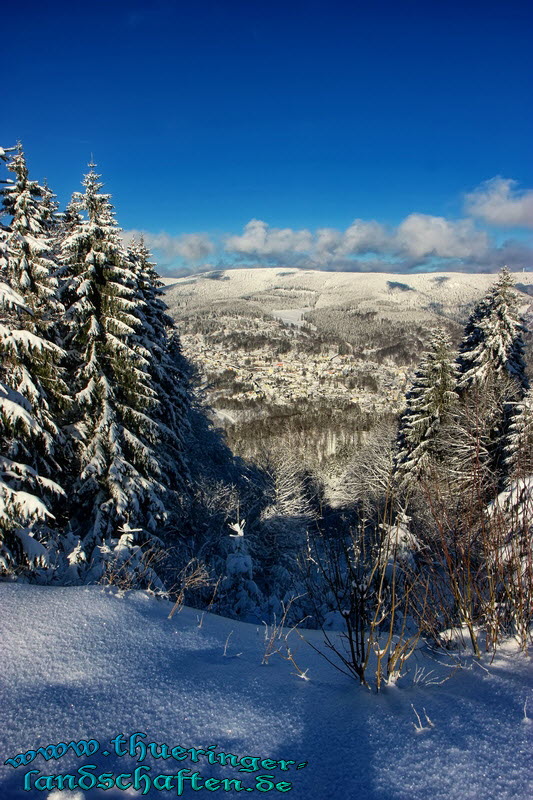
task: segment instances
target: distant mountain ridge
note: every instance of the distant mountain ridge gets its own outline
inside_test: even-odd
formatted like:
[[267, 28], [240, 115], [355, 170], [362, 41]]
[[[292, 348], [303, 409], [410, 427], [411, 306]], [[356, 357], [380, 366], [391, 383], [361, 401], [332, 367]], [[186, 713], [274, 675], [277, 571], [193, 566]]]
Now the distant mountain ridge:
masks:
[[[355, 303], [359, 311], [377, 311], [387, 316], [401, 314], [422, 318], [441, 314], [455, 317], [479, 299], [495, 281], [495, 273], [470, 273], [448, 272], [410, 274], [380, 273], [331, 272], [282, 268], [242, 268], [204, 273], [184, 278], [164, 278], [167, 285], [166, 300], [171, 309], [223, 304], [236, 299], [255, 304], [266, 313], [282, 309], [340, 307]], [[528, 296], [533, 294], [533, 272], [514, 273], [517, 290], [524, 294], [524, 311], [531, 302]]]

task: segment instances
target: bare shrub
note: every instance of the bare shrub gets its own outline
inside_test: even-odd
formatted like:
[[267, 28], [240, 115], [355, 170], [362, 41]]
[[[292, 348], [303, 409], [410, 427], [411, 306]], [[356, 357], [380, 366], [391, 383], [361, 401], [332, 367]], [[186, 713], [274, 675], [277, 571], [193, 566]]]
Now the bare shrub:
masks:
[[[404, 528], [400, 520], [394, 524], [384, 522], [378, 531], [368, 531], [363, 523], [352, 531], [350, 539], [317, 540], [313, 543], [309, 556], [325, 587], [320, 594], [316, 592], [316, 582], [307, 582], [315, 604], [317, 617], [321, 619], [325, 645], [330, 655], [314, 648], [341, 672], [355, 678], [362, 685], [379, 691], [385, 683], [392, 683], [400, 677], [405, 664], [417, 647], [420, 634], [420, 628], [412, 623], [411, 612], [416, 602], [419, 608], [423, 607], [426, 592], [419, 576], [413, 571], [402, 537]], [[336, 635], [326, 629], [328, 615], [319, 606], [326, 598], [337, 621], [342, 622], [340, 632]], [[368, 677], [373, 670], [373, 678]]]
[[192, 559], [183, 567], [178, 576], [178, 580], [176, 590], [176, 600], [169, 614], [169, 620], [177, 612], [181, 611], [184, 604], [186, 593], [206, 587], [210, 584], [209, 574], [204, 564], [196, 559]]
[[[456, 496], [437, 479], [419, 484], [419, 493], [425, 504], [425, 516], [423, 522], [425, 549], [419, 568], [426, 575], [430, 601], [417, 618], [422, 631], [438, 642], [445, 643], [448, 630], [453, 637], [462, 630], [470, 641], [474, 655], [479, 658], [483, 649], [494, 652], [504, 639], [513, 636], [524, 651], [531, 641], [533, 612], [533, 513], [532, 478], [515, 481], [487, 505], [485, 498], [486, 485], [472, 478]], [[475, 475], [479, 474], [475, 462], [472, 466]]]
[[524, 652], [533, 641], [533, 476], [511, 482], [507, 490], [502, 493], [488, 506], [484, 542], [488, 589], [485, 606], [485, 627], [493, 650], [504, 636], [514, 636]]
[[263, 623], [265, 627], [264, 638], [264, 649], [262, 661], [262, 665], [268, 665], [270, 659], [275, 655], [277, 655], [291, 664], [295, 670], [294, 674], [307, 681], [307, 670], [304, 670], [297, 664], [293, 650], [289, 644], [289, 637], [296, 632], [298, 632], [298, 626], [306, 620], [304, 619], [288, 627], [287, 625], [292, 605], [299, 600], [302, 596], [296, 596], [291, 598], [287, 604], [282, 603], [282, 614], [279, 620], [274, 615], [274, 620], [272, 624]]

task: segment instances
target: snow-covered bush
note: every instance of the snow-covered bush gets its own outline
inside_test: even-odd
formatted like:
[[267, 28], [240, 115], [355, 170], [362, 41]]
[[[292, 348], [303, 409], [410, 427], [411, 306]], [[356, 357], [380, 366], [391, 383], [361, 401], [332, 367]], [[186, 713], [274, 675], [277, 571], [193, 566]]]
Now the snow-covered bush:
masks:
[[253, 578], [253, 561], [248, 549], [244, 534], [245, 520], [235, 522], [228, 527], [235, 532], [229, 535], [229, 551], [226, 557], [225, 568], [225, 575], [220, 584], [219, 595], [216, 605], [220, 611], [234, 617], [247, 621], [260, 621], [262, 596], [259, 589]]

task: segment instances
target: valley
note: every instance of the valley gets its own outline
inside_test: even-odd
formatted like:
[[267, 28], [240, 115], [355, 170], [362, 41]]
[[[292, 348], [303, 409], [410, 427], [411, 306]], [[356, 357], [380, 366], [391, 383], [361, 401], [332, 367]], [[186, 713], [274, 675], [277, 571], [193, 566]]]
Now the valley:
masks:
[[[181, 279], [166, 279], [165, 299], [179, 328], [184, 355], [195, 365], [205, 401], [213, 409], [216, 424], [224, 428], [230, 444], [237, 454], [251, 459], [289, 443], [308, 464], [349, 458], [367, 432], [381, 420], [395, 418], [403, 408], [406, 390], [433, 327], [444, 327], [457, 344], [472, 306], [485, 293], [494, 275], [448, 273], [411, 275], [340, 273], [259, 268], [218, 271]], [[530, 302], [527, 293], [533, 284], [533, 273], [521, 273], [517, 278], [525, 312]]]

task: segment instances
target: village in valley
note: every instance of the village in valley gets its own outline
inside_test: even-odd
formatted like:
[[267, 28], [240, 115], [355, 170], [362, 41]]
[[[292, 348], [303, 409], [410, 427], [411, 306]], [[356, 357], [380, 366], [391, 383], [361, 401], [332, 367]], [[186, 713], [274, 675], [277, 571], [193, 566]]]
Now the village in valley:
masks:
[[[373, 411], [401, 410], [409, 368], [390, 363], [376, 363], [369, 353], [364, 360], [350, 352], [338, 352], [344, 348], [335, 343], [329, 343], [317, 352], [306, 352], [306, 345], [313, 336], [310, 326], [304, 325], [299, 329], [276, 320], [251, 320], [241, 317], [218, 318], [224, 338], [183, 331], [181, 337], [184, 354], [194, 362], [200, 371], [209, 404], [215, 408], [231, 408], [244, 411], [262, 402], [291, 405], [301, 401], [337, 403], [359, 405]], [[256, 339], [259, 333], [261, 343], [254, 347], [250, 334], [252, 324]], [[229, 334], [235, 346], [230, 350], [227, 345]]]

